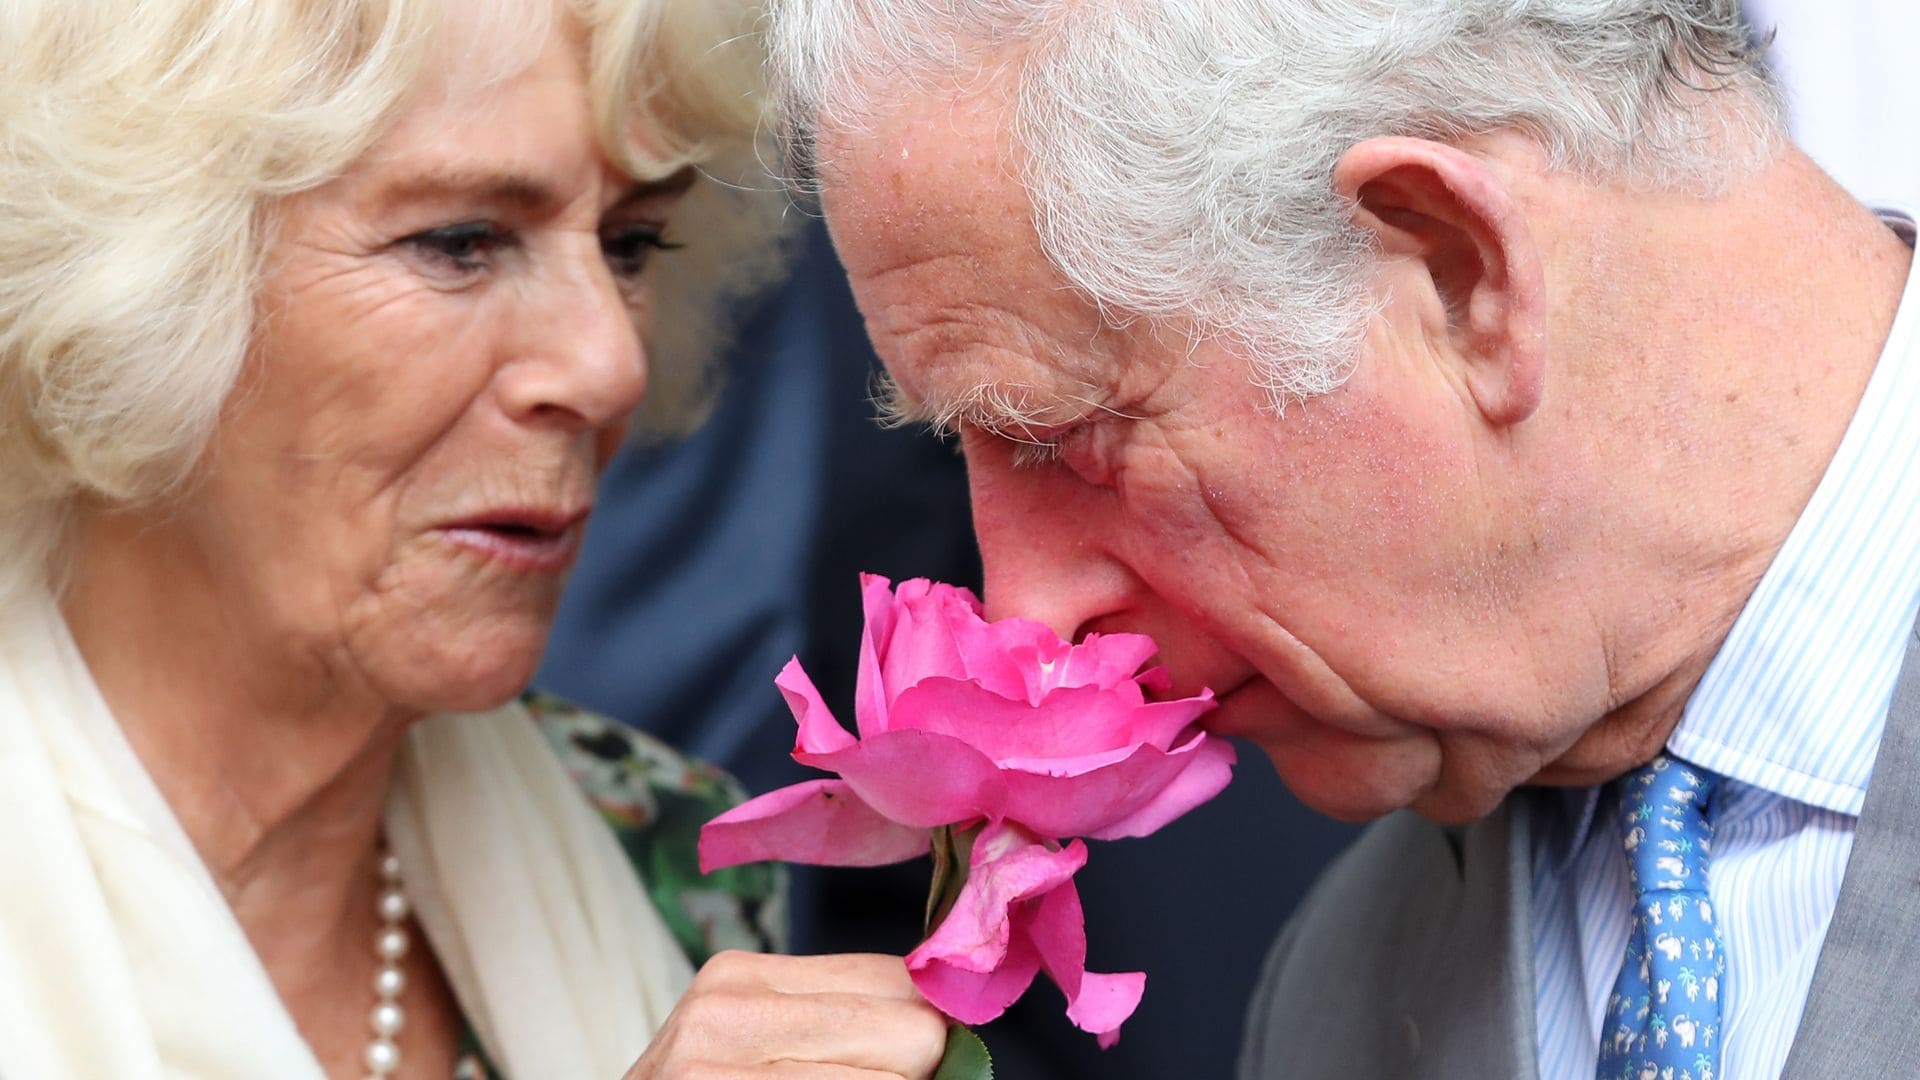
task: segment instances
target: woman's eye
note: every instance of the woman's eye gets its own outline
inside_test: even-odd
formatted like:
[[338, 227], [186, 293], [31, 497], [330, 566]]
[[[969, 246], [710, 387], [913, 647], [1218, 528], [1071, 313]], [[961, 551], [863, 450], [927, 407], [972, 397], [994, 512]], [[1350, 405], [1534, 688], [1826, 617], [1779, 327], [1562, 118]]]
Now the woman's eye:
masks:
[[404, 237], [400, 243], [421, 254], [441, 268], [461, 273], [471, 273], [486, 269], [499, 249], [511, 243], [511, 235], [490, 222], [466, 222], [427, 230]]
[[609, 229], [601, 234], [601, 246], [609, 267], [618, 275], [624, 277], [635, 277], [643, 272], [653, 251], [679, 250], [683, 245], [666, 240], [662, 226], [646, 224], [632, 224]]

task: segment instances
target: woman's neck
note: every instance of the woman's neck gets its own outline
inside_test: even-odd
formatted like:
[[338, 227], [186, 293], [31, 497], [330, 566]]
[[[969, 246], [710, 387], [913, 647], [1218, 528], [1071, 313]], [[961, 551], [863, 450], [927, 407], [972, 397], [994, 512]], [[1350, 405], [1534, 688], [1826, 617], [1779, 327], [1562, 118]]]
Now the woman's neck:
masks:
[[61, 607], [80, 653], [122, 731], [236, 912], [264, 894], [297, 892], [304, 897], [338, 893], [359, 877], [376, 843], [394, 756], [410, 717], [394, 710], [330, 670], [325, 656], [303, 655], [300, 646], [250, 614], [247, 597], [227, 595], [221, 574], [169, 548], [164, 530], [150, 530], [137, 519], [101, 515], [88, 520]]
[[[115, 720], [214, 879], [288, 1010], [331, 1076], [360, 1075], [373, 991], [382, 818], [402, 736], [415, 715], [391, 708], [331, 667], [325, 657], [303, 656], [289, 638], [251, 618], [246, 597], [227, 595], [222, 575], [167, 546], [166, 529], [101, 515], [88, 521], [62, 609], [72, 635]], [[459, 1011], [430, 951], [416, 946], [409, 960], [403, 1055], [427, 1074], [449, 1074], [460, 1031]]]

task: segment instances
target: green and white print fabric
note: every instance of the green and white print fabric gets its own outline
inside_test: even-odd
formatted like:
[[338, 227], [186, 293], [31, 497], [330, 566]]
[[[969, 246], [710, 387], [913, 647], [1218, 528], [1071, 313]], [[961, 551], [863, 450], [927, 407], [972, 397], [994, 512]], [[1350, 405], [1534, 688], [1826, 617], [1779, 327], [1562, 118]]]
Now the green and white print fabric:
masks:
[[777, 953], [786, 947], [784, 867], [763, 862], [702, 875], [698, 868], [699, 831], [707, 821], [746, 800], [747, 794], [728, 773], [711, 764], [689, 758], [650, 735], [547, 694], [533, 692], [523, 699], [568, 771], [612, 827], [659, 910], [696, 967], [716, 952], [731, 949]]
[[1708, 889], [1708, 863], [1712, 845], [1711, 801], [1717, 776], [1664, 754], [1622, 779], [1621, 826], [1635, 904], [1625, 957], [1608, 1004], [1597, 1067], [1597, 1080], [1713, 1080], [1721, 1068], [1716, 1038], [1720, 1030], [1726, 957]]

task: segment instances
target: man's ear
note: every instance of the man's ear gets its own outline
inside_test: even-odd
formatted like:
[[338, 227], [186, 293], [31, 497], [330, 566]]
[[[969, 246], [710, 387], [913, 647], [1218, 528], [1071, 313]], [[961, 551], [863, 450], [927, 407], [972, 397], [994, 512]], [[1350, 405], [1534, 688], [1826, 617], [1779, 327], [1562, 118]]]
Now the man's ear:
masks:
[[1465, 361], [1467, 386], [1487, 421], [1503, 426], [1521, 422], [1533, 414], [1543, 400], [1546, 356], [1546, 307], [1543, 269], [1526, 220], [1510, 190], [1482, 161], [1452, 146], [1421, 139], [1383, 136], [1350, 147], [1335, 167], [1334, 189], [1354, 205], [1354, 223], [1374, 234], [1385, 255], [1417, 259], [1424, 265], [1445, 312], [1450, 349]]

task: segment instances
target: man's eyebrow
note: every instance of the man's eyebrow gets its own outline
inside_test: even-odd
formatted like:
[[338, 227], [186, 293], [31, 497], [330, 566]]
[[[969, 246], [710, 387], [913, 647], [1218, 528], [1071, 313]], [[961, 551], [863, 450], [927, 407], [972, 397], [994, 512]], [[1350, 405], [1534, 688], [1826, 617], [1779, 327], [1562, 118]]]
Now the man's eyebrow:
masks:
[[926, 401], [915, 397], [889, 375], [880, 375], [873, 398], [881, 423], [889, 427], [924, 425], [943, 437], [952, 436], [962, 428], [974, 428], [1019, 440], [1030, 440], [1033, 433], [1085, 414], [1084, 406], [1099, 407], [1086, 398], [1064, 398], [1031, 384], [982, 382], [944, 401]]
[[881, 372], [875, 378], [870, 399], [875, 409], [878, 421], [886, 428], [903, 428], [924, 425], [943, 435], [950, 434], [940, 412], [912, 395], [889, 373]]

